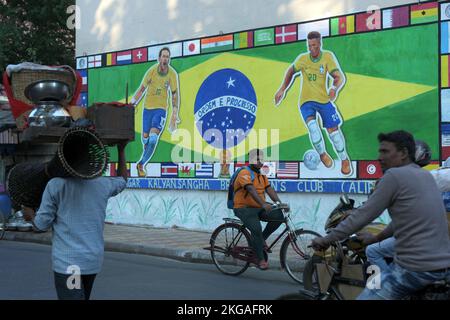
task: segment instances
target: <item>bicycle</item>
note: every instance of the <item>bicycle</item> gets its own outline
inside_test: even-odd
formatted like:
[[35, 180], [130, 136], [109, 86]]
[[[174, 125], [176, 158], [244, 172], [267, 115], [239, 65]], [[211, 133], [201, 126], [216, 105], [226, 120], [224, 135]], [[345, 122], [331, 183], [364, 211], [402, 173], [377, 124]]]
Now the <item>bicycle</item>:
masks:
[[[368, 265], [365, 259], [352, 258], [351, 253], [345, 249], [346, 241], [333, 243], [331, 250], [328, 255], [324, 251], [321, 256], [315, 255], [307, 261], [304, 272], [304, 288], [297, 293], [287, 294], [277, 298], [280, 300], [355, 300], [363, 291], [369, 279], [368, 275], [365, 271]], [[402, 299], [403, 300], [450, 300], [450, 282], [444, 279], [434, 282]]]
[[[250, 245], [251, 235], [249, 231], [240, 219], [224, 218], [225, 223], [219, 226], [213, 231], [210, 241], [210, 247], [203, 248], [210, 251], [213, 262], [219, 271], [227, 275], [238, 276], [247, 270], [250, 264], [255, 262], [256, 254]], [[288, 206], [280, 204], [273, 204], [271, 210], [276, 210], [281, 209], [284, 217], [283, 222], [286, 226], [283, 232], [273, 241], [265, 252], [265, 254], [270, 253], [272, 248], [284, 237], [281, 247], [280, 254], [280, 258], [281, 266], [293, 280], [300, 284], [304, 283], [303, 282], [302, 274], [304, 263], [312, 256], [313, 250], [307, 247], [313, 238], [321, 236], [319, 233], [309, 230], [299, 229], [295, 230], [294, 225], [291, 219]]]

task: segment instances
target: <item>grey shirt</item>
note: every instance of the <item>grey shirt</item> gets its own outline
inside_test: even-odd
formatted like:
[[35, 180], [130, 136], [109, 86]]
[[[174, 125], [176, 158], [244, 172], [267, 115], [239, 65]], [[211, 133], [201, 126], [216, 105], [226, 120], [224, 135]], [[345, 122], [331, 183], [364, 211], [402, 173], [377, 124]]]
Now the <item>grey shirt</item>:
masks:
[[349, 217], [342, 222], [325, 237], [329, 241], [344, 240], [347, 236], [356, 232], [382, 214], [383, 210], [388, 209], [392, 221], [389, 227], [393, 229], [393, 234], [396, 239], [394, 261], [405, 269], [419, 272], [436, 270], [450, 267], [450, 242], [446, 214], [440, 192], [432, 175], [415, 164], [410, 164], [405, 166], [389, 169], [381, 179], [374, 192], [364, 204], [353, 212]]
[[126, 181], [122, 177], [116, 178], [101, 177], [90, 180], [86, 180], [74, 178], [54, 178], [48, 183], [44, 192], [41, 204], [34, 221], [35, 226], [41, 230], [46, 230], [53, 226], [52, 253], [53, 270], [58, 273], [69, 274], [68, 267], [75, 266], [80, 268], [82, 274], [86, 275], [99, 273], [103, 262], [104, 246], [103, 234], [107, 203], [109, 198], [118, 194], [126, 187]]

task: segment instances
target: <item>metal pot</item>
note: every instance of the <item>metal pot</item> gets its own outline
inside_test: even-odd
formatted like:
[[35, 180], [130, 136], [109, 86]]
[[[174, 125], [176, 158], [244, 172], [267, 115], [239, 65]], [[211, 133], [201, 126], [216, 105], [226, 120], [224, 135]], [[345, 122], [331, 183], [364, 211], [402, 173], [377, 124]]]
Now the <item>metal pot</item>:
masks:
[[25, 89], [25, 95], [28, 99], [36, 104], [45, 101], [57, 101], [59, 102], [68, 100], [72, 95], [69, 85], [64, 82], [56, 80], [43, 80], [41, 81], [35, 82], [29, 85]]
[[28, 121], [30, 126], [49, 127], [69, 127], [71, 123], [72, 119], [70, 115], [59, 103], [55, 102], [42, 102], [37, 105], [35, 109], [30, 113]]
[[26, 222], [21, 222], [17, 224], [17, 231], [23, 232], [27, 232], [32, 231], [33, 228], [31, 224]]

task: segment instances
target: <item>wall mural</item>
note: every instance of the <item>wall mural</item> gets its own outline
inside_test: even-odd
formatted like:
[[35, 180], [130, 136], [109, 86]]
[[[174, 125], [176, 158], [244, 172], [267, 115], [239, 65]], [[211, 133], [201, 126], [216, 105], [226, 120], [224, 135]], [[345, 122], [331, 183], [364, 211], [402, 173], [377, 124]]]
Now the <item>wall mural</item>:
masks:
[[[449, 54], [450, 3], [425, 2], [295, 24], [264, 28], [211, 37], [183, 41], [77, 58], [77, 67], [84, 80], [84, 88], [79, 103], [86, 106], [98, 102], [121, 101], [135, 105], [136, 140], [127, 147], [130, 177], [129, 188], [226, 191], [229, 177], [237, 167], [245, 165], [245, 156], [252, 147], [265, 148], [267, 161], [264, 170], [278, 192], [342, 193], [369, 194], [375, 180], [383, 175], [377, 160], [377, 133], [401, 129], [410, 131], [419, 139], [425, 140], [432, 148], [434, 161], [431, 170], [450, 155], [450, 131], [448, 121], [450, 73]], [[111, 162], [108, 174], [115, 175], [116, 164]]]
[[[231, 210], [227, 209], [225, 202], [226, 195], [222, 192], [208, 192], [186, 191], [182, 193], [175, 193], [169, 190], [126, 190], [109, 201], [107, 211], [106, 221], [117, 224], [148, 225], [159, 228], [166, 228], [179, 227], [207, 231], [214, 230], [219, 224], [223, 223], [223, 218], [236, 218]], [[284, 202], [290, 203], [291, 209], [291, 217], [296, 227], [313, 230], [323, 234], [323, 227], [329, 214], [339, 203], [339, 197], [335, 195], [324, 194], [320, 195], [310, 194], [304, 197], [299, 202], [296, 194], [285, 194], [281, 197]], [[368, 198], [364, 195], [352, 195], [358, 206]], [[376, 222], [390, 223], [390, 216], [385, 212]], [[283, 228], [279, 228], [276, 233], [281, 233]]]

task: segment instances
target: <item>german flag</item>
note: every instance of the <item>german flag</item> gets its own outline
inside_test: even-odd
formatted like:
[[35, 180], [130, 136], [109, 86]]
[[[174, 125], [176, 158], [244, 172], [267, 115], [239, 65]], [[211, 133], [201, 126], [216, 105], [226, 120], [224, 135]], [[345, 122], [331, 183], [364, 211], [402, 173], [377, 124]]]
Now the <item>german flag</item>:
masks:
[[438, 20], [438, 3], [436, 2], [429, 2], [431, 3], [426, 3], [414, 5], [411, 6], [411, 24], [419, 24], [424, 23], [433, 22]]
[[354, 33], [355, 31], [355, 17], [354, 15], [350, 15], [348, 16], [331, 19], [331, 35], [341, 35], [345, 34]]

